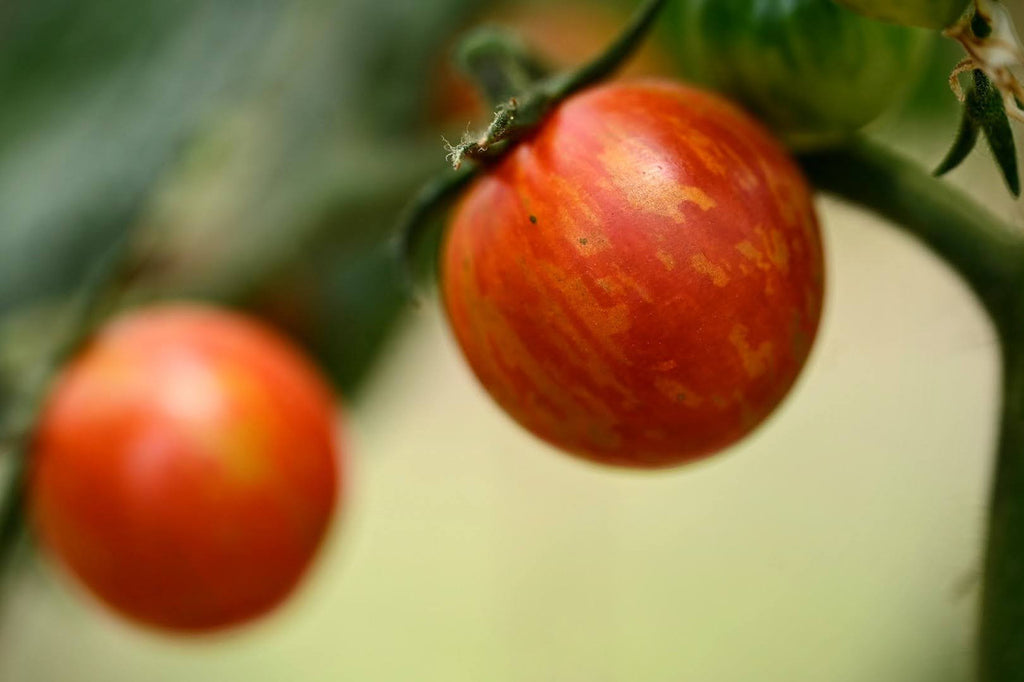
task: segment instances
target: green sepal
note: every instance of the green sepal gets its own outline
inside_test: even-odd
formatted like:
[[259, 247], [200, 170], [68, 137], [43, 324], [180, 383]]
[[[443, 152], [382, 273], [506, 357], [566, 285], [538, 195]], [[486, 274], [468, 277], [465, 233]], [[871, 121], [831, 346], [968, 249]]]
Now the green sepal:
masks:
[[980, 128], [978, 124], [965, 108], [961, 121], [960, 127], [952, 146], [943, 160], [934, 171], [934, 176], [942, 176], [958, 167], [974, 149], [979, 138]]
[[1014, 137], [1003, 99], [999, 91], [981, 70], [973, 70], [974, 85], [967, 92], [961, 125], [953, 145], [936, 170], [934, 175], [942, 175], [957, 167], [975, 147], [979, 136], [979, 132], [983, 132], [1010, 191], [1016, 197], [1020, 196], [1021, 188]]
[[980, 70], [974, 70], [975, 87], [968, 97], [968, 108], [983, 131], [1010, 190], [1015, 197], [1020, 197], [1021, 189], [1014, 137], [1001, 93]]
[[1004, 110], [1001, 110], [1001, 115], [999, 119], [989, 121], [990, 127], [985, 129], [987, 139], [990, 147], [999, 165], [1009, 189], [1016, 198], [1021, 196], [1021, 188], [1018, 167], [1015, 142], [1009, 120]]
[[551, 74], [551, 68], [535, 55], [517, 34], [501, 27], [483, 26], [472, 31], [461, 40], [454, 55], [459, 70], [469, 77], [486, 97], [492, 109], [527, 89], [535, 83]]

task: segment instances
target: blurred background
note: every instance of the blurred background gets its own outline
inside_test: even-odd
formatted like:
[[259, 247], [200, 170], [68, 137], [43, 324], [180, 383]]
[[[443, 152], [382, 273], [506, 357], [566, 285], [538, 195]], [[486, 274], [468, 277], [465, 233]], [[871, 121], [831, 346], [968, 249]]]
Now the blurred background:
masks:
[[[39, 559], [22, 563], [0, 591], [0, 681], [291, 680], [562, 682], [792, 680], [938, 682], [968, 681], [989, 470], [995, 438], [999, 359], [993, 331], [980, 307], [950, 269], [889, 224], [823, 196], [819, 201], [828, 257], [828, 301], [821, 336], [798, 387], [773, 419], [745, 443], [705, 463], [671, 472], [633, 474], [579, 463], [534, 440], [498, 411], [463, 364], [429, 285], [417, 306], [407, 305], [386, 242], [403, 204], [422, 181], [445, 166], [441, 136], [454, 137], [489, 117], [447, 63], [457, 36], [474, 23], [491, 19], [516, 27], [559, 63], [577, 62], [601, 48], [635, 3], [614, 1], [308, 0], [302, 2], [159, 0], [2, 0], [0, 15], [0, 400], [10, 396], [49, 338], [63, 302], [118, 233], [137, 228], [152, 255], [138, 283], [145, 296], [205, 298], [249, 309], [283, 328], [312, 352], [342, 395], [350, 474], [344, 511], [314, 573], [289, 605], [253, 627], [213, 638], [175, 639], [136, 629], [103, 611]], [[868, 132], [933, 167], [957, 130], [958, 106], [945, 80], [961, 53], [953, 43], [934, 42], [912, 91]], [[1022, 229], [1024, 209], [1009, 199], [986, 149], [949, 178]], [[631, 66], [634, 74], [679, 74], [677, 50], [669, 24]]]

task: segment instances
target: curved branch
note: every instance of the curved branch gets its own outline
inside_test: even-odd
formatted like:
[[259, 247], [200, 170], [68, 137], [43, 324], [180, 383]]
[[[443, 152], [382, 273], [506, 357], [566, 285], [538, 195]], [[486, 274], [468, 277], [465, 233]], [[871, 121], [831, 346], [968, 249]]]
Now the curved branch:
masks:
[[989, 514], [979, 635], [978, 668], [980, 682], [1024, 682], [1024, 233], [998, 220], [968, 197], [894, 153], [861, 140], [845, 148], [802, 157], [802, 163], [813, 181], [820, 187], [891, 219], [916, 236], [958, 271], [982, 301], [998, 329], [1003, 353], [1003, 402], [996, 467]]
[[1024, 282], [1024, 231], [1016, 229], [997, 218], [967, 195], [949, 184], [932, 176], [917, 164], [875, 143], [865, 140], [857, 140], [846, 147], [803, 155], [799, 160], [815, 186], [866, 208], [893, 221], [918, 238], [956, 269], [974, 291], [1001, 329], [1014, 314], [1011, 310], [1018, 297], [1016, 284]]

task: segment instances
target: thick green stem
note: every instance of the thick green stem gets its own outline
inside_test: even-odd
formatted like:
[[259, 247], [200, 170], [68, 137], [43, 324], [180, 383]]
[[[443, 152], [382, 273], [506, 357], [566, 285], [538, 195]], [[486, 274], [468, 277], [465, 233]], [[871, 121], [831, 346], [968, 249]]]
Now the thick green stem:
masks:
[[990, 510], [988, 543], [984, 569], [978, 661], [980, 682], [1024, 682], [1024, 305], [1017, 320], [1020, 330], [1004, 339], [1004, 396], [999, 445]]
[[550, 69], [515, 33], [496, 27], [484, 26], [468, 34], [459, 44], [455, 57], [460, 70], [474, 82], [477, 87], [486, 97], [491, 108], [495, 108], [527, 89], [533, 84], [549, 75]]
[[397, 258], [402, 265], [403, 283], [406, 294], [412, 299], [415, 288], [415, 258], [418, 246], [433, 223], [432, 219], [443, 213], [462, 190], [480, 171], [480, 167], [472, 167], [439, 175], [422, 187], [404, 209], [399, 219], [395, 234], [394, 247]]
[[971, 287], [1000, 327], [1013, 316], [1014, 303], [1019, 297], [1017, 284], [1024, 279], [1024, 237], [1021, 232], [997, 219], [967, 195], [947, 183], [932, 176], [918, 165], [876, 144], [860, 140], [842, 148], [801, 156], [800, 161], [815, 186], [863, 206], [891, 220], [915, 235], [959, 272]]
[[[518, 141], [533, 131], [559, 102], [581, 89], [605, 79], [628, 60], [651, 30], [659, 13], [667, 5], [667, 0], [645, 0], [621, 34], [600, 54], [586, 64], [570, 72], [548, 75], [541, 59], [532, 57], [521, 42], [501, 31], [486, 28], [470, 34], [458, 50], [458, 61], [491, 101], [505, 99], [496, 109], [492, 123], [478, 136], [466, 135], [458, 145], [448, 145], [449, 158], [457, 174], [437, 177], [424, 186], [403, 212], [397, 226], [396, 253], [405, 266], [405, 273], [411, 276], [416, 245], [430, 225], [430, 219], [449, 205], [451, 201], [485, 164], [499, 160]], [[466, 170], [461, 166], [466, 158], [477, 163]], [[405, 284], [412, 291], [413, 279], [407, 276]]]
[[651, 30], [657, 17], [666, 4], [668, 0], [648, 0], [635, 14], [627, 27], [612, 44], [593, 60], [574, 71], [554, 77], [548, 85], [552, 99], [560, 100], [580, 90], [600, 82], [610, 77], [635, 53]]
[[[628, 26], [604, 51], [589, 62], [574, 70], [534, 81], [525, 91], [511, 94], [509, 100], [496, 108], [494, 119], [486, 130], [478, 136], [469, 135], [456, 145], [449, 148], [449, 157], [455, 169], [459, 169], [464, 159], [479, 161], [489, 161], [507, 152], [509, 147], [535, 129], [556, 105], [577, 91], [606, 79], [626, 62], [650, 32], [659, 13], [667, 4], [667, 0], [646, 0], [637, 11]], [[493, 66], [509, 63], [514, 67], [513, 72], [503, 77], [490, 79], [499, 84], [490, 94], [504, 92], [508, 85], [515, 82], [522, 71], [519, 65], [524, 60], [522, 56], [510, 62], [494, 61]], [[481, 44], [474, 49], [486, 52]], [[493, 51], [501, 52], [500, 46], [494, 46]]]
[[802, 162], [811, 179], [819, 187], [868, 208], [896, 222], [923, 241], [962, 275], [992, 316], [1001, 340], [1004, 361], [1003, 406], [988, 528], [978, 650], [979, 682], [1024, 682], [1024, 235], [999, 221], [965, 195], [893, 153], [865, 142], [858, 142], [846, 148], [803, 157]]

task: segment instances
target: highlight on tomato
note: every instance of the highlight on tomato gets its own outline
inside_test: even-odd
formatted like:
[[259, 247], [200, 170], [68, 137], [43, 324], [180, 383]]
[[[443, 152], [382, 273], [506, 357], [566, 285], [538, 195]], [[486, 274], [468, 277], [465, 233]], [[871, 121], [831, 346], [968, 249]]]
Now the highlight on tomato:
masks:
[[293, 591], [321, 544], [337, 503], [340, 465], [333, 396], [312, 365], [286, 340], [254, 320], [224, 310], [192, 304], [172, 304], [127, 313], [106, 325], [63, 371], [49, 397], [35, 433], [30, 462], [29, 504], [31, 520], [43, 547], [99, 599], [134, 621], [172, 631], [203, 631], [239, 624], [267, 612]]
[[919, 75], [933, 35], [926, 31], [874, 21], [829, 0], [678, 0], [670, 9], [681, 73], [685, 77], [737, 100], [795, 148], [817, 147], [838, 143], [873, 120], [902, 99]]
[[537, 436], [575, 455], [598, 463], [645, 468], [673, 466], [709, 455], [740, 440], [766, 419], [789, 391], [805, 363], [820, 321], [824, 285], [821, 237], [808, 185], [785, 151], [757, 122], [720, 97], [665, 80], [605, 84], [572, 96], [557, 107], [535, 132], [474, 181], [455, 209], [442, 250], [441, 292], [455, 337], [480, 382], [507, 413]]

